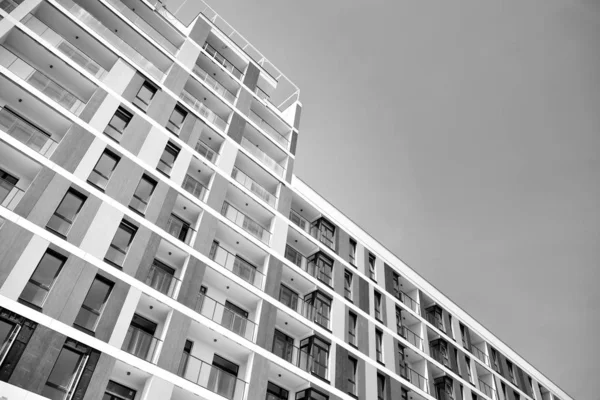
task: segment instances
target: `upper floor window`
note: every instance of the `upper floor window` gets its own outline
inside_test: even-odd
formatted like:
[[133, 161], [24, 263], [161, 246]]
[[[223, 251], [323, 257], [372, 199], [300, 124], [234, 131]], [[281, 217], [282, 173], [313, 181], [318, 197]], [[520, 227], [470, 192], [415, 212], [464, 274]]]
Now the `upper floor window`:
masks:
[[133, 100], [133, 104], [140, 108], [141, 110], [146, 111], [149, 106], [151, 101], [157, 92], [157, 87], [148, 81], [144, 81], [144, 82], [138, 91], [135, 98]]
[[358, 394], [357, 393], [356, 376], [357, 378], [357, 361], [354, 357], [348, 356], [348, 386], [347, 390], [349, 394], [354, 395]]
[[439, 362], [445, 366], [450, 367], [449, 354], [449, 349], [447, 343], [442, 339], [437, 339], [430, 342], [430, 349], [432, 357]]
[[295, 400], [328, 400], [329, 398], [328, 396], [320, 392], [313, 388], [309, 388], [311, 389], [306, 389], [298, 392], [296, 393]]
[[106, 253], [104, 260], [121, 269], [131, 243], [137, 231], [137, 227], [125, 220], [122, 220]]
[[352, 287], [353, 277], [352, 273], [346, 270], [344, 276], [344, 292], [345, 298], [351, 301], [352, 301], [353, 297], [352, 292]]
[[307, 318], [312, 319], [314, 322], [323, 327], [329, 329], [330, 320], [331, 304], [331, 299], [323, 293], [317, 290], [305, 296], [305, 303], [308, 309], [308, 313]]
[[372, 254], [369, 253], [368, 259], [369, 277], [375, 282], [377, 278], [376, 273], [376, 257]]
[[357, 315], [350, 311], [348, 313], [348, 340], [350, 345], [356, 346], [357, 344], [356, 332], [357, 326]]
[[275, 384], [271, 382], [268, 382], [266, 396], [265, 400], [289, 400], [289, 391], [282, 388]]
[[181, 106], [182, 105], [177, 104], [172, 112], [167, 125], [167, 129], [176, 134], [177, 135], [180, 131], [188, 114], [187, 110]]
[[70, 188], [65, 195], [47, 224], [46, 228], [64, 237], [67, 235], [78, 214], [87, 198], [82, 194], [75, 190]]
[[374, 291], [374, 304], [375, 318], [380, 321], [382, 321], [382, 296], [380, 292]]
[[311, 235], [331, 249], [335, 251], [334, 235], [335, 237], [335, 226], [325, 219], [323, 218], [319, 218], [311, 224]]
[[497, 372], [501, 374], [503, 374], [502, 373], [499, 360], [497, 351], [493, 348], [490, 348], [491, 350], [492, 368]]
[[82, 373], [89, 361], [92, 350], [86, 346], [71, 339], [67, 339], [59, 354], [42, 391], [42, 396], [52, 399], [69, 399], [76, 388], [82, 376]]
[[473, 380], [471, 366], [471, 361], [470, 357], [466, 356], [465, 357], [466, 365], [468, 377], [468, 379], [470, 383], [474, 383]]
[[395, 297], [401, 300], [401, 297], [400, 292], [401, 294], [400, 285], [400, 275], [395, 272], [392, 272], [392, 275], [393, 293]]
[[350, 264], [356, 266], [356, 259], [357, 243], [354, 239], [350, 238], [349, 241], [349, 260]]
[[25, 287], [19, 298], [21, 300], [41, 308], [44, 303], [67, 259], [66, 257], [53, 250], [48, 249], [42, 257], [35, 270]]
[[294, 291], [281, 283], [280, 288], [280, 292], [279, 301], [290, 308], [294, 310], [298, 310], [298, 294]]
[[300, 353], [310, 356], [300, 362], [304, 364], [300, 367], [306, 371], [310, 371], [315, 375], [323, 379], [328, 379], [328, 368], [330, 344], [322, 340], [316, 336], [312, 336], [302, 340], [300, 343]]
[[468, 329], [461, 323], [459, 323], [460, 331], [462, 340], [463, 348], [464, 348], [470, 351], [470, 346], [469, 342]]
[[385, 376], [382, 376], [384, 375], [378, 373], [377, 376], [377, 400], [386, 400], [387, 397], [385, 393]]
[[136, 391], [118, 383], [109, 380], [104, 396], [101, 400], [134, 400], [136, 396]]
[[375, 335], [376, 341], [375, 339], [376, 349], [376, 360], [381, 363], [385, 362], [384, 361], [383, 352], [383, 332], [379, 330], [375, 330]]
[[114, 283], [99, 275], [97, 275], [89, 289], [85, 299], [75, 320], [74, 324], [88, 331], [94, 332], [96, 328], [113, 287]]
[[155, 180], [144, 174], [140, 180], [128, 207], [132, 209], [143, 215], [145, 212], [151, 197], [154, 191], [157, 184]]
[[322, 252], [317, 252], [308, 259], [307, 272], [318, 279], [322, 282], [330, 286], [332, 282], [332, 278], [333, 260], [327, 256]]
[[121, 158], [111, 151], [106, 149], [102, 154], [99, 159], [88, 178], [88, 182], [94, 186], [102, 190], [106, 189], [109, 181], [117, 165]]
[[167, 176], [170, 176], [173, 166], [179, 154], [180, 150], [174, 143], [168, 142], [165, 148], [157, 166], [157, 170]]
[[208, 389], [228, 399], [233, 399], [237, 382], [237, 378], [240, 366], [216, 354], [213, 357], [212, 368], [209, 375]]
[[133, 117], [132, 113], [131, 113], [122, 107], [119, 107], [111, 119], [104, 131], [104, 133], [115, 141], [120, 142], [123, 135], [124, 131]]
[[514, 384], [516, 384], [516, 379], [514, 369], [514, 367], [511, 361], [507, 360], [506, 361], [509, 376], [509, 380]]
[[0, 203], [1, 205], [9, 195], [18, 182], [18, 178], [17, 178], [6, 172], [0, 169]]
[[437, 305], [432, 305], [434, 306], [429, 307], [426, 311], [427, 320], [438, 329], [445, 332], [445, 326], [443, 320], [443, 312], [441, 307]]

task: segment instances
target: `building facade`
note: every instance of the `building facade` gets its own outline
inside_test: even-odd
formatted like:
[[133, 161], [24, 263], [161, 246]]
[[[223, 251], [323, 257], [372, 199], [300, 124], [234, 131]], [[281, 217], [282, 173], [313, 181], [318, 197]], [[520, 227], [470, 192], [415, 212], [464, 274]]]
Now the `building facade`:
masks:
[[293, 174], [301, 108], [298, 89], [236, 31], [200, 0], [165, 7], [157, 0], [0, 0], [0, 341], [0, 399], [171, 400], [351, 400], [567, 400], [571, 398]]

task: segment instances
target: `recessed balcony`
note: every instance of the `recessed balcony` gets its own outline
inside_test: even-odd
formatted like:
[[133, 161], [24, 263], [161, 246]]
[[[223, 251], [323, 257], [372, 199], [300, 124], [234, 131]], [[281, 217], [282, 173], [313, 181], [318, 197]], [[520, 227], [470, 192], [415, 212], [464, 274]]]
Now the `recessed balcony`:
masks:
[[41, 169], [41, 165], [31, 159], [22, 153], [0, 140], [0, 205], [5, 208], [14, 211], [32, 182], [35, 178]]
[[210, 185], [211, 179], [214, 174], [213, 170], [209, 168], [206, 164], [195, 157], [193, 157], [182, 185], [183, 189], [185, 190], [201, 201], [205, 202], [209, 191], [208, 186]]
[[188, 256], [185, 252], [166, 240], [161, 240], [156, 254], [144, 282], [149, 286], [163, 294], [172, 298], [176, 299], [181, 287], [181, 278]]
[[202, 213], [202, 209], [185, 197], [180, 194], [177, 198], [170, 216], [167, 222], [166, 231], [177, 239], [189, 245], [192, 244], [197, 232], [195, 228], [198, 220]]
[[208, 57], [228, 71], [235, 77], [240, 80], [243, 78], [245, 69], [247, 65], [238, 55], [211, 32], [207, 41], [203, 44], [202, 48]]
[[230, 105], [234, 104], [236, 98], [235, 94], [231, 92], [224, 86], [220, 82], [215, 79], [207, 72], [198, 65], [195, 65], [193, 69], [195, 79], [196, 78], [209, 88], [225, 99]]
[[[221, 210], [221, 214], [253, 236], [263, 242], [267, 244], [270, 242], [271, 234], [270, 230], [264, 225], [270, 225], [270, 222], [265, 218], [260, 218], [259, 213], [254, 213], [255, 217], [251, 217], [239, 209], [241, 203], [233, 196], [229, 196], [230, 200], [224, 202]], [[260, 206], [255, 205], [248, 211], [250, 212]], [[245, 207], [249, 207], [251, 203], [249, 201]], [[258, 216], [261, 220], [260, 222], [256, 219]], [[234, 203], [237, 207], [233, 205]]]
[[[396, 310], [396, 328], [397, 334], [401, 336], [418, 349], [423, 350], [423, 339], [421, 331], [421, 322], [415, 317], [409, 313], [397, 307]], [[399, 317], [402, 320], [398, 321]]]
[[195, 96], [191, 94], [184, 89], [180, 95], [181, 99], [189, 106], [194, 110], [207, 122], [211, 123], [217, 127], [224, 135], [226, 131], [228, 124], [226, 121], [205, 105], [202, 101], [198, 100]]
[[271, 138], [286, 149], [289, 149], [291, 132], [291, 127], [269, 109], [259, 102], [255, 101], [252, 106], [247, 115], [252, 122], [254, 123]]

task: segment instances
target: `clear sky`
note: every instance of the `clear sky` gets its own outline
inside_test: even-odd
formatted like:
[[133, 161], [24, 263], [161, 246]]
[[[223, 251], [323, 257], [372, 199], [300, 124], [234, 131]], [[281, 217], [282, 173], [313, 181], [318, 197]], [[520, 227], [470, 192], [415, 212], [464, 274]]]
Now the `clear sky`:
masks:
[[410, 0], [209, 0], [213, 7], [302, 89], [303, 114], [295, 173], [575, 398], [600, 400], [600, 266], [600, 0]]

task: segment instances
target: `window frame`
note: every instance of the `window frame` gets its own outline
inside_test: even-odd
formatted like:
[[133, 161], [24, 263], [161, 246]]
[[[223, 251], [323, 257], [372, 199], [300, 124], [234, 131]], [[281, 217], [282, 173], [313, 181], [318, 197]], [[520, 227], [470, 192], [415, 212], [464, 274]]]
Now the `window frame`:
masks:
[[[99, 158], [87, 179], [88, 183], [98, 189], [104, 192], [109, 183], [112, 176], [121, 159], [121, 157], [114, 152], [106, 148], [105, 149]], [[101, 161], [104, 156], [105, 156], [115, 161], [115, 162], [110, 172], [110, 176], [106, 176], [101, 172], [96, 170]], [[92, 181], [91, 178], [92, 174], [95, 174], [106, 180], [106, 182], [104, 186]]]
[[[110, 297], [114, 288], [115, 283], [101, 275], [97, 274], [89, 288], [73, 325], [83, 329], [88, 332], [95, 332]], [[96, 281], [100, 282], [104, 284], [108, 287], [108, 291], [104, 296], [104, 298], [100, 307], [98, 310], [93, 309], [92, 307], [85, 304], [91, 291], [93, 286]], [[77, 323], [77, 320], [82, 309], [97, 316], [95, 320], [91, 329], [82, 325]]]
[[[157, 181], [148, 175], [144, 173], [140, 179], [133, 194], [128, 207], [132, 210], [141, 215], [145, 215], [148, 205], [152, 198], [152, 196], [155, 190], [157, 185]], [[138, 190], [143, 181], [144, 182], [151, 184], [151, 189], [147, 200], [142, 199], [141, 197], [137, 195]], [[134, 204], [134, 198], [138, 203], [143, 205], [143, 209], [136, 208]]]
[[353, 302], [353, 275], [350, 271], [346, 269], [344, 272], [344, 297], [351, 302]]
[[[18, 300], [28, 305], [32, 306], [36, 308], [42, 309], [52, 290], [55, 284], [57, 279], [65, 265], [69, 257], [63, 255], [56, 251], [50, 248], [47, 248], [30, 277], [25, 287], [21, 293]], [[52, 279], [52, 283], [46, 288], [44, 284], [33, 279], [36, 273], [40, 267], [46, 255], [49, 255], [60, 261], [60, 265], [54, 275]], [[45, 294], [39, 305], [23, 298], [22, 297], [29, 283], [45, 291]]]
[[[119, 106], [111, 118], [104, 130], [103, 133], [116, 142], [119, 143], [122, 138], [125, 131], [133, 118], [133, 114], [122, 106]], [[113, 122], [116, 117], [123, 121], [124, 125], [122, 129], [114, 126]], [[118, 134], [113, 137], [113, 132]]]
[[381, 364], [384, 364], [384, 358], [383, 354], [384, 350], [383, 336], [383, 332], [381, 330], [377, 329], [375, 331], [375, 336], [376, 342], [375, 340], [376, 348], [376, 361]]
[[368, 255], [368, 267], [369, 277], [372, 281], [377, 282], [376, 260], [376, 256], [369, 252]]
[[[152, 101], [156, 95], [158, 91], [158, 87], [153, 84], [147, 80], [144, 81], [136, 93], [135, 97], [132, 101], [132, 105], [133, 104], [141, 110], [145, 112], [147, 111]], [[140, 98], [140, 93], [142, 89], [146, 89], [152, 94], [147, 102], [141, 97]]]
[[358, 316], [354, 312], [350, 311], [348, 313], [348, 325], [347, 329], [348, 333], [348, 341], [351, 346], [356, 347], [357, 347], [357, 324]]
[[356, 267], [357, 266], [356, 261], [357, 245], [357, 241], [352, 238], [349, 238], [349, 263], [352, 265]]
[[[168, 141], [165, 147], [157, 165], [156, 170], [169, 178], [175, 163], [181, 151], [179, 147], [170, 141]], [[165, 154], [169, 154], [174, 157], [171, 166], [166, 161], [162, 160]]]
[[[174, 107], [171, 113], [167, 122], [166, 129], [178, 136], [187, 119], [189, 115], [189, 111], [183, 106], [178, 102]], [[179, 125], [172, 121], [173, 115], [177, 112], [184, 117]]]
[[380, 322], [383, 322], [382, 301], [382, 294], [376, 290], [374, 290], [374, 309], [375, 319]]
[[[138, 227], [130, 222], [124, 219], [122, 219], [114, 234], [106, 254], [105, 253], [104, 261], [122, 270], [122, 265], [120, 265], [115, 262], [107, 257], [111, 248], [122, 254], [123, 254], [123, 263], [125, 262], [128, 252], [133, 241], [138, 231]], [[114, 244], [115, 237], [118, 235], [119, 229], [123, 229], [125, 231], [131, 231], [129, 242], [128, 240], [127, 249], [122, 249]]]
[[347, 393], [355, 397], [357, 396], [357, 378], [358, 360], [352, 356], [348, 355], [349, 368], [348, 369], [349, 374], [347, 380], [348, 378], [348, 388]]
[[[49, 231], [63, 238], [66, 238], [76, 220], [79, 213], [85, 204], [88, 197], [71, 187], [65, 192], [65, 194], [56, 208], [54, 212], [48, 221], [45, 228]], [[66, 217], [62, 215], [58, 212], [68, 195], [71, 195], [81, 201], [73, 217], [71, 221]], [[67, 223], [69, 225], [65, 233], [61, 232], [53, 227], [49, 226], [54, 217], [58, 218], [58, 219]]]

